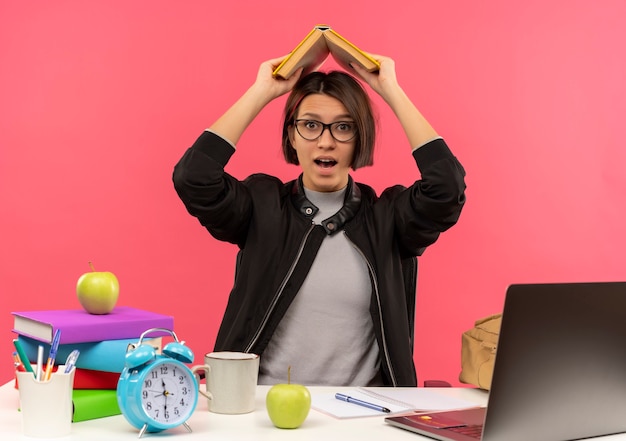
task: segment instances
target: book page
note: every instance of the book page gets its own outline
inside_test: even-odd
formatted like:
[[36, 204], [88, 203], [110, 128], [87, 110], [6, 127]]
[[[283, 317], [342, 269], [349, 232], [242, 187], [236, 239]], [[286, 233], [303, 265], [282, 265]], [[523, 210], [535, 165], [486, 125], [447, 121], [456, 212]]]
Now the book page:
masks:
[[379, 70], [380, 66], [378, 62], [370, 56], [359, 49], [336, 32], [329, 28], [324, 34], [326, 39], [326, 43], [333, 57], [342, 67], [348, 71], [352, 70], [350, 63], [357, 63], [367, 71], [372, 72]]
[[452, 397], [439, 393], [434, 389], [424, 388], [393, 388], [382, 387], [378, 388], [357, 388], [340, 392], [351, 397], [374, 404], [388, 408], [392, 413], [386, 413], [370, 409], [353, 403], [349, 403], [336, 399], [334, 392], [322, 392], [318, 393], [312, 392], [312, 408], [318, 411], [337, 418], [350, 418], [380, 416], [382, 417], [413, 410], [418, 411], [438, 411], [477, 407], [476, 403]]
[[411, 410], [424, 411], [438, 411], [459, 409], [472, 407], [476, 407], [476, 403], [458, 398], [448, 396], [437, 391], [436, 388], [424, 388], [420, 387], [416, 388], [370, 387], [364, 387], [357, 390], [364, 394], [386, 402], [406, 407]]
[[[311, 407], [316, 410], [337, 418], [350, 418], [380, 416], [389, 416], [391, 413], [385, 413], [355, 404], [342, 401], [335, 398], [335, 392], [318, 393], [312, 392], [312, 402]], [[357, 389], [340, 392], [357, 399], [388, 408], [394, 413], [402, 412], [410, 410], [408, 407], [396, 404], [391, 404], [363, 393]]]

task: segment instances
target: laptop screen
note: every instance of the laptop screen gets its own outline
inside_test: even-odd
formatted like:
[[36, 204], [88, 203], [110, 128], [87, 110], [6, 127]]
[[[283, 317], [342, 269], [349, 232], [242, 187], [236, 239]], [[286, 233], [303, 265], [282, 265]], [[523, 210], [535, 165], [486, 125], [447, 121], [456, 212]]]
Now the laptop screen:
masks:
[[[482, 433], [482, 441], [571, 440], [626, 432], [626, 282], [603, 282], [599, 283], [535, 284], [511, 285], [507, 290], [492, 382]], [[437, 427], [410, 418], [394, 417], [386, 418], [387, 423], [441, 440], [470, 440], [470, 436], [458, 433], [457, 426], [464, 429], [476, 424], [480, 413], [473, 409], [473, 419], [467, 419], [468, 411], [438, 414], [434, 420], [447, 422]]]
[[511, 285], [507, 291], [492, 383], [483, 434], [483, 440], [525, 441], [530, 440], [568, 440], [626, 431], [626, 283], [525, 284]]

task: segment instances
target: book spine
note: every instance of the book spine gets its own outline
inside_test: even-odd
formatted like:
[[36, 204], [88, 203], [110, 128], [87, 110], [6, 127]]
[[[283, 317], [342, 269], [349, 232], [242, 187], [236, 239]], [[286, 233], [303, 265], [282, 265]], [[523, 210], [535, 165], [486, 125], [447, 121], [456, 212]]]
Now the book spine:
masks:
[[[134, 338], [139, 336], [148, 329], [157, 328], [174, 329], [174, 318], [170, 316], [154, 314], [129, 308], [120, 308], [117, 316], [113, 315], [106, 318], [95, 318], [86, 320], [87, 313], [78, 313], [74, 310], [19, 312], [13, 312], [14, 320], [13, 333], [38, 340], [45, 343], [50, 343], [55, 332], [60, 328], [61, 332], [60, 344], [95, 342], [104, 340]], [[152, 336], [163, 336], [169, 333], [156, 333]]]
[[[124, 367], [125, 361], [125, 356], [129, 345], [138, 343], [138, 337], [129, 339], [105, 340], [98, 342], [70, 344], [60, 344], [57, 352], [56, 363], [61, 365], [68, 356], [74, 349], [78, 349], [80, 353], [75, 365], [77, 368], [116, 373], [121, 373]], [[19, 335], [18, 339], [21, 343], [30, 362], [37, 360], [37, 348], [42, 342], [26, 337]], [[145, 343], [150, 344], [159, 350], [161, 346], [161, 338], [145, 339]], [[47, 350], [49, 350], [49, 345], [44, 344]]]
[[[120, 375], [117, 373], [76, 368], [75, 366], [75, 373], [73, 387], [74, 390], [86, 390], [99, 389], [116, 390]], [[13, 388], [18, 389], [18, 380], [16, 374]]]
[[73, 389], [103, 389], [116, 390], [120, 375], [119, 373], [93, 370], [79, 368], [75, 368], [75, 375]]
[[77, 390], [75, 389], [72, 394], [72, 398], [74, 409], [72, 420], [74, 423], [89, 420], [122, 414], [117, 401], [117, 394], [116, 390]]
[[[174, 328], [173, 317], [165, 317], [140, 320], [130, 323], [125, 323], [114, 326], [85, 326], [73, 327], [70, 325], [64, 325], [62, 329], [61, 338], [61, 344], [71, 344], [109, 340], [136, 338], [140, 336], [145, 331], [152, 328], [163, 328], [173, 330]], [[167, 335], [166, 333], [156, 334], [153, 335]], [[56, 330], [53, 326], [53, 335]]]

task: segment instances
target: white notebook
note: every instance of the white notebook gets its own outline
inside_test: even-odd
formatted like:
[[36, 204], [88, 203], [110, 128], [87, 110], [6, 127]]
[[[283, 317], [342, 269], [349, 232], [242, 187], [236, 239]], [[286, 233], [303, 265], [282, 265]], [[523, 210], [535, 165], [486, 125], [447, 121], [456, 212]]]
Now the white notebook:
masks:
[[410, 411], [434, 411], [460, 409], [476, 407], [476, 403], [444, 395], [431, 388], [410, 388], [365, 387], [340, 391], [346, 396], [387, 408], [392, 412], [386, 413], [371, 409], [360, 405], [339, 400], [335, 398], [335, 392], [312, 393], [312, 408], [323, 413], [339, 418], [350, 418], [376, 416], [385, 416]]

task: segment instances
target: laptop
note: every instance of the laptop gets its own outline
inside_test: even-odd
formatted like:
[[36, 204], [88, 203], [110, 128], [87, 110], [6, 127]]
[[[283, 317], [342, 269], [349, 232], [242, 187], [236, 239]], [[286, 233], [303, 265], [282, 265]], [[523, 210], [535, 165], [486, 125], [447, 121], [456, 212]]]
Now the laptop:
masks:
[[598, 282], [600, 283], [521, 284], [511, 285], [507, 290], [495, 365], [487, 407], [461, 410], [386, 417], [385, 421], [391, 425], [442, 441], [466, 441], [478, 439], [484, 441], [543, 441], [570, 440], [626, 432], [626, 282]]

